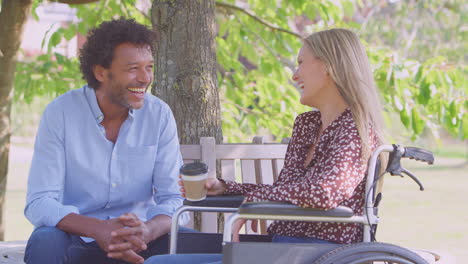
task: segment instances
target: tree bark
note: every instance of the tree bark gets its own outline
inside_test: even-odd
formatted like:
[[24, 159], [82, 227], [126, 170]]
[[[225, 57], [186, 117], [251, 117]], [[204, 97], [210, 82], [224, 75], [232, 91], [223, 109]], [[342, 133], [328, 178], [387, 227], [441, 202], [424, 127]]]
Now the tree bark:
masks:
[[3, 0], [0, 13], [0, 91], [0, 240], [4, 240], [4, 232], [3, 209], [5, 202], [5, 197], [7, 178], [11, 130], [10, 119], [13, 89], [13, 83], [16, 64], [17, 52], [19, 49], [22, 38], [23, 29], [30, 11], [32, 0]]
[[[215, 137], [217, 143], [222, 143], [222, 137], [219, 96], [217, 88], [215, 36], [215, 0], [194, 1], [180, 0], [154, 0], [151, 17], [154, 30], [158, 37], [155, 45], [155, 78], [152, 93], [168, 103], [172, 110], [176, 119], [180, 144], [199, 144], [200, 137]], [[195, 216], [195, 229], [200, 227], [200, 217]]]

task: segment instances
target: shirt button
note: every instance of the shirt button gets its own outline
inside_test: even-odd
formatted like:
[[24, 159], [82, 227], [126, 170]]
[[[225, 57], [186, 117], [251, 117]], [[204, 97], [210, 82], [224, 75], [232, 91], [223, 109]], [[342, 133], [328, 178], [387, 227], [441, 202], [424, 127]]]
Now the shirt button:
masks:
[[117, 185], [116, 183], [112, 183], [111, 186], [115, 188]]

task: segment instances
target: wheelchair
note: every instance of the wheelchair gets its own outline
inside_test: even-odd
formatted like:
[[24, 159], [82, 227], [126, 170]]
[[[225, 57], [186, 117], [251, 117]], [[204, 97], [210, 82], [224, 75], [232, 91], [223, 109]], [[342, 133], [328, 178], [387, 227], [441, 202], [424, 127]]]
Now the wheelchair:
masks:
[[[431, 152], [423, 149], [396, 145], [382, 145], [376, 149], [370, 157], [366, 182], [364, 208], [364, 215], [355, 215], [350, 208], [342, 206], [329, 210], [299, 207], [288, 203], [271, 202], [243, 203], [243, 196], [224, 196], [208, 197], [204, 201], [196, 202], [184, 201], [184, 205], [173, 214], [170, 238], [170, 254], [181, 253], [223, 253], [223, 264], [274, 263], [352, 264], [385, 263], [416, 264], [424, 264], [429, 263], [417, 254], [405, 248], [386, 243], [375, 242], [375, 232], [379, 221], [378, 212], [378, 207], [383, 195], [377, 187], [387, 172], [393, 175], [408, 176], [418, 184], [421, 191], [425, 188], [415, 175], [401, 166], [401, 158], [407, 158], [433, 164], [434, 158]], [[363, 225], [363, 237], [362, 242], [353, 244], [320, 244], [298, 243], [269, 243], [269, 236], [261, 235], [241, 235], [241, 242], [235, 243], [231, 241], [232, 225], [238, 219], [282, 220], [291, 221], [342, 222], [351, 223], [359, 223]], [[224, 231], [221, 239], [221, 234], [205, 234], [201, 233], [185, 234], [178, 234], [178, 224], [180, 215], [187, 211], [217, 212], [232, 213], [224, 225]], [[387, 165], [385, 171], [379, 175], [380, 167], [379, 155], [385, 152], [389, 153]], [[220, 246], [209, 248], [204, 248], [204, 241], [209, 241]], [[184, 240], [191, 243], [183, 243]]]

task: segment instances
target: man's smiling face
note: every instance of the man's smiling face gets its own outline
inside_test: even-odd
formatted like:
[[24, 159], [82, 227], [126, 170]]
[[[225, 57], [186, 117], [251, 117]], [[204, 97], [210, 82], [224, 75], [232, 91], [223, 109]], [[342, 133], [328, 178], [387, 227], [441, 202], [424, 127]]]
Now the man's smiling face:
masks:
[[112, 62], [109, 68], [105, 70], [105, 77], [99, 88], [100, 92], [104, 93], [113, 104], [130, 109], [138, 109], [142, 107], [144, 103], [144, 96], [153, 79], [153, 59], [150, 47], [146, 46], [139, 46], [129, 43], [124, 43], [117, 46], [115, 50]]

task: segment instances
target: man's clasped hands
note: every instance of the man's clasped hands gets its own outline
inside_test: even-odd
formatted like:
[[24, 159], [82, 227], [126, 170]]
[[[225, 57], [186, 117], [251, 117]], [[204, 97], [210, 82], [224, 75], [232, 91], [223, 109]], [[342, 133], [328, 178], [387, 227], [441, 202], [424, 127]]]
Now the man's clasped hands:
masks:
[[132, 263], [139, 264], [144, 262], [144, 258], [137, 253], [147, 249], [147, 244], [154, 239], [153, 238], [150, 229], [145, 222], [141, 221], [134, 213], [126, 213], [117, 218], [105, 220], [105, 225], [102, 225], [102, 229], [96, 231], [95, 239], [97, 244], [106, 252], [108, 257], [123, 260]]

